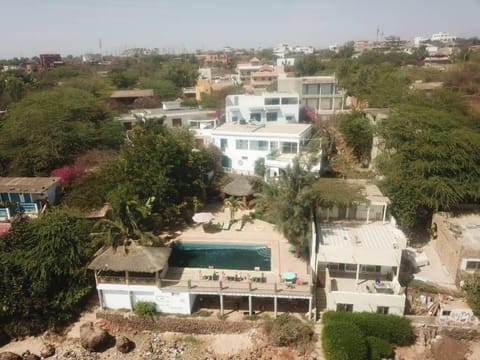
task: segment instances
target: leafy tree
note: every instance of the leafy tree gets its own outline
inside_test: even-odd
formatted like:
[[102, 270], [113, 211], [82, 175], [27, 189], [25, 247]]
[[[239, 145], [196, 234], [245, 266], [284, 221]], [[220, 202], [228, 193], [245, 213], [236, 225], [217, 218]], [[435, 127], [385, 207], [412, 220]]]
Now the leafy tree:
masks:
[[466, 292], [466, 299], [469, 305], [472, 309], [475, 315], [476, 316], [480, 316], [480, 272], [476, 271], [472, 277], [465, 280], [464, 288]]
[[59, 210], [48, 212], [36, 220], [17, 219], [13, 222], [11, 230], [0, 240], [0, 267], [2, 275], [0, 279], [0, 329], [11, 337], [38, 333], [46, 329], [64, 324], [78, 314], [79, 306], [91, 289], [86, 267], [94, 251], [89, 235], [89, 226], [85, 221]]
[[346, 141], [347, 145], [353, 149], [353, 152], [358, 161], [368, 161], [372, 146], [374, 129], [367, 118], [361, 112], [355, 111], [352, 113], [341, 115], [340, 122], [340, 128]]
[[224, 205], [230, 210], [230, 220], [233, 221], [235, 220], [235, 213], [240, 209], [244, 208], [244, 206], [242, 202], [238, 198], [234, 196], [230, 196], [230, 197], [225, 199], [224, 201]]
[[320, 59], [316, 55], [312, 54], [311, 55], [307, 55], [300, 59], [297, 59], [295, 63], [295, 72], [296, 76], [308, 76], [315, 75], [319, 72], [325, 68]]
[[54, 168], [60, 167], [72, 161], [74, 157], [89, 149], [97, 147], [118, 147], [122, 140], [123, 132], [120, 124], [112, 119], [110, 114], [94, 96], [82, 90], [70, 88], [53, 89], [30, 94], [12, 106], [2, 123], [2, 136], [0, 140], [0, 156], [8, 167], [8, 172], [13, 175], [29, 176], [45, 174], [49, 174]]
[[174, 60], [162, 64], [161, 72], [162, 78], [172, 81], [177, 88], [187, 87], [195, 85], [198, 75], [198, 66], [195, 64], [180, 60]]
[[463, 102], [451, 94], [441, 91], [428, 96], [419, 94], [411, 98], [408, 104], [400, 106], [381, 124], [379, 133], [384, 140], [385, 153], [379, 160], [379, 168], [384, 176], [383, 189], [392, 201], [392, 211], [401, 224], [407, 228], [427, 223], [432, 211], [447, 211], [462, 203], [477, 202], [480, 197], [480, 184], [478, 180], [480, 173], [480, 133], [477, 118], [469, 114]]
[[120, 72], [110, 72], [109, 76], [114, 86], [120, 89], [126, 89], [131, 88], [135, 86], [138, 80], [138, 74], [132, 71], [122, 71]]

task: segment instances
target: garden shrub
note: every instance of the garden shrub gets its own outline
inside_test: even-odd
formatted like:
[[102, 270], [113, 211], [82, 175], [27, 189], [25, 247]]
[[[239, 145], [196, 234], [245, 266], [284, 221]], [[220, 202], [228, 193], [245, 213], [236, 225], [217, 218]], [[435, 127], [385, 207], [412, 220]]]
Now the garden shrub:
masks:
[[324, 324], [327, 324], [338, 321], [352, 323], [356, 325], [361, 329], [365, 336], [374, 336], [385, 340], [392, 344], [401, 345], [407, 345], [413, 343], [414, 339], [414, 334], [408, 319], [395, 315], [387, 315], [363, 312], [359, 313], [340, 312], [328, 311], [323, 316], [323, 320]]
[[154, 302], [144, 301], [138, 301], [135, 306], [134, 309], [135, 314], [139, 315], [140, 316], [153, 316], [158, 314], [158, 312], [156, 308], [156, 304]]
[[385, 340], [377, 337], [370, 336], [366, 338], [369, 354], [369, 360], [379, 360], [387, 358], [393, 358], [394, 352], [394, 348], [392, 344]]
[[322, 333], [322, 346], [327, 359], [330, 360], [367, 360], [368, 358], [366, 339], [359, 327], [350, 322], [336, 321], [331, 321], [324, 326]]
[[264, 327], [265, 331], [268, 335], [270, 342], [276, 346], [288, 346], [301, 347], [313, 341], [314, 339], [314, 332], [311, 325], [299, 319], [287, 314], [283, 314], [274, 320], [266, 320]]

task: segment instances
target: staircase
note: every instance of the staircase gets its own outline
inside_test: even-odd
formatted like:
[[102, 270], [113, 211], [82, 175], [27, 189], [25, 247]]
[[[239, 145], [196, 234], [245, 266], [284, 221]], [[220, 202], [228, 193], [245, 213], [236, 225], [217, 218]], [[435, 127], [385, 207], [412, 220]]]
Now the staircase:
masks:
[[327, 305], [325, 289], [323, 288], [316, 288], [316, 294], [315, 298], [316, 300], [317, 318], [319, 318], [318, 315], [320, 313], [324, 311], [325, 311]]

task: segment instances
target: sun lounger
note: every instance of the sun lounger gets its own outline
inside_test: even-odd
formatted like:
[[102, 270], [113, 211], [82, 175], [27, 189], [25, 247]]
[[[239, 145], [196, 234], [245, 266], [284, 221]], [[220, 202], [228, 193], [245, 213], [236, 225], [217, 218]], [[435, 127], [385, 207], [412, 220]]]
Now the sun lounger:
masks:
[[225, 223], [224, 223], [222, 227], [222, 230], [230, 230], [231, 224], [231, 222], [229, 221]]
[[239, 221], [236, 226], [235, 229], [236, 231], [240, 231], [242, 230], [244, 225], [243, 221]]

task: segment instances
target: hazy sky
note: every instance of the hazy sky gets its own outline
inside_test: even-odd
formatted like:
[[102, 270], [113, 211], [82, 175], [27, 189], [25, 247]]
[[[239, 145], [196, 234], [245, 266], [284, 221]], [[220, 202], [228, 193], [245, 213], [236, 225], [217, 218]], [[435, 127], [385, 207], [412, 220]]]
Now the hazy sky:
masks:
[[480, 0], [266, 0], [48, 0], [0, 0], [0, 58], [27, 57], [47, 52], [78, 55], [87, 52], [99, 52], [99, 39], [102, 40], [103, 52], [116, 54], [129, 47], [157, 47], [161, 49], [189, 50], [202, 49], [219, 49], [224, 46], [241, 47], [270, 47], [282, 43], [320, 47], [361, 39], [375, 39], [377, 26], [387, 35], [397, 35], [409, 40], [416, 36], [429, 36], [433, 33], [442, 31], [463, 37], [480, 36]]

